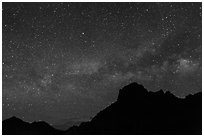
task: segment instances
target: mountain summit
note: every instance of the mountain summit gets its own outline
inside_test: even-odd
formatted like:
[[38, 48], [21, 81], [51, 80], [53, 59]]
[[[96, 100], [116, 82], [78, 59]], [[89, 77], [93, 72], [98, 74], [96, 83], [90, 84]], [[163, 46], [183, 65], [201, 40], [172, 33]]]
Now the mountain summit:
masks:
[[183, 134], [201, 134], [202, 126], [202, 96], [200, 92], [194, 95], [189, 95], [184, 99], [178, 98], [169, 92], [164, 93], [162, 90], [155, 92], [147, 91], [143, 86], [136, 83], [132, 83], [120, 90], [117, 101], [105, 109], [100, 112], [89, 122], [85, 122], [78, 126], [75, 126], [67, 130], [67, 134], [98, 134], [113, 135], [128, 134], [135, 135], [133, 134], [149, 135], [164, 134], [162, 135]]
[[35, 123], [27, 123], [17, 118], [13, 117], [9, 119], [3, 121], [3, 134], [62, 134], [95, 135], [138, 135], [183, 135], [202, 134], [202, 96], [201, 92], [193, 95], [189, 95], [184, 98], [178, 98], [169, 92], [163, 92], [162, 90], [155, 92], [148, 91], [141, 85], [136, 83], [132, 83], [120, 90], [117, 101], [112, 104], [100, 112], [89, 122], [83, 122], [78, 126], [74, 126], [65, 131], [59, 131], [53, 128], [45, 122]]
[[119, 93], [117, 101], [126, 101], [124, 102], [128, 101], [126, 102], [133, 101], [137, 101], [135, 100], [139, 101], [143, 99], [148, 93], [148, 91], [143, 87], [145, 86], [136, 83], [133, 83], [129, 84], [130, 85], [124, 87], [123, 89], [119, 90]]

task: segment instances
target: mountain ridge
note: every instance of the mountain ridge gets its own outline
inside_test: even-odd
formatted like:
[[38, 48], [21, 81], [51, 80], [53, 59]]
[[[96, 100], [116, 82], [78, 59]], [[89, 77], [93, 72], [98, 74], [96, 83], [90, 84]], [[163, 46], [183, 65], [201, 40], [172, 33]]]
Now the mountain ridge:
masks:
[[89, 122], [85, 122], [78, 126], [75, 126], [67, 130], [67, 134], [101, 134], [105, 135], [110, 134], [110, 135], [131, 134], [151, 135], [160, 134], [201, 134], [202, 124], [202, 97], [201, 92], [193, 95], [189, 95], [184, 98], [179, 98], [169, 92], [165, 92], [161, 90], [156, 92], [147, 91], [142, 85], [135, 83], [131, 83], [120, 90], [117, 101], [112, 104], [101, 111]]
[[[162, 90], [155, 92], [151, 92], [146, 89], [141, 85], [134, 82], [126, 86], [119, 90], [117, 101], [108, 106], [93, 117], [91, 121], [86, 122], [82, 122], [79, 126], [73, 126], [65, 131], [52, 132], [55, 134], [84, 135], [123, 135], [127, 134], [132, 135], [136, 134], [147, 135], [159, 135], [163, 134], [164, 135], [181, 134], [185, 135], [190, 134], [202, 134], [202, 93], [200, 92], [193, 95], [189, 95], [184, 98], [179, 98], [174, 95], [168, 91], [166, 93]], [[3, 134], [10, 134], [4, 130], [7, 123], [3, 120]], [[52, 134], [47, 132], [43, 134]]]
[[50, 125], [47, 123], [43, 121], [35, 121], [31, 123], [27, 122], [24, 121], [14, 116], [10, 118], [3, 121], [2, 124], [2, 134], [5, 135], [46, 135], [51, 134], [56, 135], [63, 134], [63, 131], [58, 130], [54, 128]]

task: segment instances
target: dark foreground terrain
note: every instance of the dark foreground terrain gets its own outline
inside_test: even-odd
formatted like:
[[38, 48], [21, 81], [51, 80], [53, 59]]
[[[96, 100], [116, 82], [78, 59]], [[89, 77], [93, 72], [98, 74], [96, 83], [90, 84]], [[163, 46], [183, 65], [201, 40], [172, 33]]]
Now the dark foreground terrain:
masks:
[[2, 126], [3, 135], [57, 135], [64, 134], [64, 132], [56, 129], [49, 125], [48, 123], [44, 122], [37, 122], [29, 123], [25, 122], [20, 119], [15, 117], [12, 117], [3, 121]]
[[15, 117], [8, 119], [3, 121], [2, 127], [3, 131], [3, 134], [37, 134], [41, 135], [50, 134], [82, 134], [109, 135], [114, 134], [116, 135], [125, 134], [156, 135], [161, 134], [165, 135], [180, 134], [185, 135], [202, 134], [202, 96], [201, 92], [193, 95], [188, 95], [185, 99], [181, 99], [176, 97], [169, 92], [165, 93], [161, 90], [157, 92], [148, 92], [143, 86], [136, 83], [133, 83], [120, 90], [117, 101], [106, 108], [100, 112], [89, 122], [83, 122], [78, 126], [74, 126], [65, 131], [56, 130], [48, 124], [44, 122], [27, 123]]

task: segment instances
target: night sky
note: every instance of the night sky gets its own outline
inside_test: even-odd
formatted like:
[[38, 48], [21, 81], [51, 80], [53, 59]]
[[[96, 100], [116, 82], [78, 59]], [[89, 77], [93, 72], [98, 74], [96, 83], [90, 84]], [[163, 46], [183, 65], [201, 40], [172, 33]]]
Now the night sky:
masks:
[[201, 92], [202, 88], [202, 15], [202, 3], [139, 3], [136, 2], [132, 3], [3, 3], [2, 12], [3, 16], [2, 25], [2, 83], [3, 119], [13, 116], [16, 116], [26, 121], [43, 120], [53, 124], [62, 123], [71, 119], [79, 119], [86, 120], [93, 116], [117, 99], [118, 90], [124, 86], [132, 82], [137, 82], [144, 85], [148, 90], [155, 91], [162, 89], [165, 91], [169, 90], [178, 97], [185, 97], [186, 95]]

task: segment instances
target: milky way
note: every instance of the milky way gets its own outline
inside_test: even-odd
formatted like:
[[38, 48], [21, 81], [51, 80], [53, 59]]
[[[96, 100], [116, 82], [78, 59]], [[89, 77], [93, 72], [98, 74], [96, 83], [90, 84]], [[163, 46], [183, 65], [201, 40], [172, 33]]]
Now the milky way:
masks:
[[3, 16], [2, 25], [2, 73], [3, 119], [7, 118], [14, 115], [21, 118], [26, 121], [43, 120], [52, 124], [61, 123], [71, 118], [82, 119], [88, 119], [93, 116], [99, 111], [116, 100], [120, 88], [134, 81], [142, 84], [148, 89], [154, 91], [161, 89], [165, 91], [169, 90], [177, 96], [181, 97], [198, 92], [202, 91], [202, 49], [202, 14], [201, 3], [138, 3], [133, 3], [3, 3], [2, 12]]

